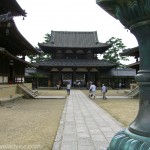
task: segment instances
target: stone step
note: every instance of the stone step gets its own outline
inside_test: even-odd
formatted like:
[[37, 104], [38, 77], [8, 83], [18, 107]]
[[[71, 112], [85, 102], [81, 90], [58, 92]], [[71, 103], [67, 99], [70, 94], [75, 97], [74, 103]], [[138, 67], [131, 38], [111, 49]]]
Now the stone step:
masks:
[[19, 84], [18, 87], [19, 87], [27, 94], [33, 98], [36, 98], [34, 97], [38, 96], [38, 92], [36, 90], [35, 92], [29, 89], [24, 85], [23, 84]]

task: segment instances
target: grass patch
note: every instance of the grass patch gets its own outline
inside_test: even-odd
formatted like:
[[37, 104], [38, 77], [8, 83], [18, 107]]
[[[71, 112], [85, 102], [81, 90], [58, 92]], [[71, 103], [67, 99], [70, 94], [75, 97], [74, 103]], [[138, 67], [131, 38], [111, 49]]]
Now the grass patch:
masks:
[[108, 99], [106, 100], [94, 100], [94, 102], [105, 110], [120, 122], [126, 127], [134, 120], [137, 114], [138, 110], [139, 101], [136, 99]]
[[[100, 99], [97, 99], [93, 100], [96, 104], [108, 112], [109, 114], [115, 118], [120, 122], [126, 127], [134, 120], [137, 114], [139, 106], [139, 100], [137, 99], [110, 99], [104, 100]], [[117, 90], [109, 90], [107, 93], [107, 95], [112, 96], [123, 96], [124, 94], [124, 90], [118, 90], [118, 93]], [[88, 97], [88, 90], [83, 90], [82, 92], [86, 94]], [[96, 95], [98, 96], [102, 93], [99, 91], [97, 91]]]

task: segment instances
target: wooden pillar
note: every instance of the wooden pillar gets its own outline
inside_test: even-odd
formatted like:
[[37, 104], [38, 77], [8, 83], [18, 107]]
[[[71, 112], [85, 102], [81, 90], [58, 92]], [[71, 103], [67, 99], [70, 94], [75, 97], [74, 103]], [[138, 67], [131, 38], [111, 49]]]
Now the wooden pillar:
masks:
[[91, 68], [86, 69], [88, 70], [88, 75], [87, 82], [91, 81]]
[[61, 88], [62, 84], [62, 68], [58, 68], [59, 74], [59, 79], [58, 83]]
[[74, 82], [76, 82], [76, 72], [77, 68], [72, 68], [73, 72], [72, 80], [72, 84], [74, 87]]
[[11, 84], [15, 82], [14, 77], [14, 62], [15, 61], [11, 60], [9, 62], [9, 71], [10, 69], [9, 74], [9, 83]]
[[48, 87], [51, 87], [51, 78], [50, 80], [51, 76], [50, 78], [51, 75], [49, 75], [48, 82]]
[[99, 88], [100, 84], [100, 69], [96, 69], [98, 70], [97, 75], [97, 79], [96, 84]]
[[51, 87], [52, 85], [52, 74], [51, 70], [53, 69], [50, 69], [48, 80], [48, 87]]

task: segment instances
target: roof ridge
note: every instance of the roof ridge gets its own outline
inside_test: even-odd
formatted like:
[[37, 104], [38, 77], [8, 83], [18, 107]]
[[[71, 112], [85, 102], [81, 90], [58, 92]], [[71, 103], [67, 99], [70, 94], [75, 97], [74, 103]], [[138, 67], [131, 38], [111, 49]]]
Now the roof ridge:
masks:
[[56, 31], [52, 30], [53, 32], [62, 33], [94, 33], [94, 34], [98, 32], [96, 31]]

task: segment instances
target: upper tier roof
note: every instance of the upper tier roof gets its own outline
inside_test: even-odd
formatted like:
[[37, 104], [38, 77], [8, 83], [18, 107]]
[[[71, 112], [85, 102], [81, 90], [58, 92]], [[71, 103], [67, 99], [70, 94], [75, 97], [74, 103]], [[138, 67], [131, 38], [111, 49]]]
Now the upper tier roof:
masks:
[[10, 13], [14, 16], [26, 16], [26, 14], [25, 10], [23, 10], [17, 2], [16, 0], [0, 0], [0, 14], [5, 14], [9, 12], [12, 12]]
[[97, 32], [81, 32], [63, 31], [51, 31], [51, 38], [49, 42], [47, 43], [40, 43], [38, 44], [41, 49], [46, 52], [48, 52], [53, 49], [53, 50], [56, 49], [91, 49], [102, 50], [103, 48], [103, 52], [109, 48], [110, 46], [109, 44], [105, 43], [101, 43], [98, 41]]

